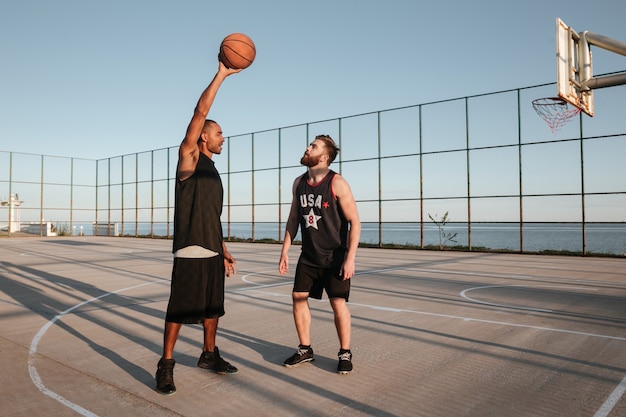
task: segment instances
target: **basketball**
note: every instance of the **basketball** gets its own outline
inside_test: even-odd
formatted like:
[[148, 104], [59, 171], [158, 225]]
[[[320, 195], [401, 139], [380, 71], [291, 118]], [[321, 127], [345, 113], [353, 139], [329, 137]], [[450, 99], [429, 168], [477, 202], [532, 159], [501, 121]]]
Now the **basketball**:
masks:
[[255, 58], [256, 54], [256, 50], [255, 45], [251, 38], [244, 34], [240, 33], [232, 33], [224, 38], [220, 45], [219, 58], [222, 63], [227, 67], [231, 69], [244, 69], [251, 65]]

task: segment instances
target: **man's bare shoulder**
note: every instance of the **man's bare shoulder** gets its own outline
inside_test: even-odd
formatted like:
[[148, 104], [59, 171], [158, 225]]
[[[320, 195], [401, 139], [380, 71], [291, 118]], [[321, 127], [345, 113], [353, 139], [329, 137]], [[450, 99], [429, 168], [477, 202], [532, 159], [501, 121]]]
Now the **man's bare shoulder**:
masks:
[[345, 186], [349, 187], [348, 181], [339, 173], [335, 173], [335, 174], [332, 180], [333, 181], [333, 185], [338, 185]]

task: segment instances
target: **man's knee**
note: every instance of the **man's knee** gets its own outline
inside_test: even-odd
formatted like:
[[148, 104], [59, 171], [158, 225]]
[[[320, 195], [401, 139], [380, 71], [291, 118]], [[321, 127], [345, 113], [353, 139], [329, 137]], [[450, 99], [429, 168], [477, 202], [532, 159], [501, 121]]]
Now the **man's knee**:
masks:
[[307, 303], [308, 301], [309, 293], [305, 292], [293, 292], [292, 295], [292, 299], [294, 303]]

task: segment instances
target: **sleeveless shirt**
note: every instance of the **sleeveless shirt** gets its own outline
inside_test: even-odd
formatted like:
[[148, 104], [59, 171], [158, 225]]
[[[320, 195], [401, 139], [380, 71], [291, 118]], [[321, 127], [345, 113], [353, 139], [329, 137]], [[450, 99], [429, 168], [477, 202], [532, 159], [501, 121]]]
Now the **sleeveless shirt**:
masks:
[[297, 197], [299, 221], [302, 238], [302, 251], [300, 261], [306, 264], [319, 267], [334, 267], [339, 266], [343, 263], [347, 249], [348, 223], [332, 190], [332, 181], [336, 173], [330, 170], [323, 180], [316, 184], [308, 183], [308, 173], [302, 176], [296, 187], [295, 199]]
[[197, 245], [223, 255], [222, 243], [223, 235], [221, 221], [223, 198], [223, 191], [222, 182], [213, 160], [200, 152], [198, 162], [194, 173], [182, 182], [177, 175], [175, 190], [174, 232], [173, 245], [173, 252], [192, 245]]

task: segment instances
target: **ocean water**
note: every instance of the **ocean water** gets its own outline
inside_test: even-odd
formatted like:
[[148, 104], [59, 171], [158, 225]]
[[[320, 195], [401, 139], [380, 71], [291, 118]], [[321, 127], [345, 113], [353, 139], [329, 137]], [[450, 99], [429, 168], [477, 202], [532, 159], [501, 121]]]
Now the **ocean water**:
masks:
[[[425, 246], [436, 245], [468, 247], [470, 242], [473, 249], [483, 248], [497, 250], [505, 250], [531, 252], [548, 251], [558, 251], [583, 252], [583, 232], [585, 236], [587, 253], [602, 253], [616, 255], [626, 255], [626, 223], [588, 223], [584, 231], [581, 223], [525, 223], [520, 231], [519, 223], [473, 223], [469, 231], [467, 223], [449, 223], [442, 228], [443, 235], [440, 241], [440, 229], [432, 223], [425, 223], [423, 229], [423, 242]], [[419, 223], [383, 223], [379, 230], [378, 223], [362, 223], [361, 242], [375, 245], [379, 243], [420, 246], [422, 238]], [[278, 240], [283, 238], [284, 225], [279, 229], [278, 223], [256, 223], [253, 228], [251, 223], [223, 223], [224, 235], [236, 238], [257, 240], [269, 239]], [[124, 225], [118, 224], [118, 233], [125, 235], [142, 235], [167, 236], [167, 225], [143, 223], [125, 223]], [[86, 223], [83, 227], [83, 235], [94, 235], [93, 225]], [[80, 228], [74, 227], [75, 233], [79, 234]], [[173, 231], [170, 223], [170, 236]]]
[[[467, 224], [447, 224], [442, 231], [444, 236], [440, 240], [440, 230], [433, 224], [424, 224], [423, 237], [424, 245], [438, 245], [442, 243], [447, 246], [469, 246], [471, 237], [471, 248], [505, 249], [516, 251], [535, 252], [549, 250], [579, 252], [583, 252], [583, 242], [586, 241], [586, 252], [616, 254], [622, 255], [626, 253], [626, 224], [587, 224], [584, 231], [585, 236], [583, 240], [583, 224], [537, 223], [527, 223], [520, 229], [520, 224], [508, 223], [481, 223], [471, 225], [470, 231]], [[421, 231], [419, 224], [391, 224], [382, 226], [382, 243], [419, 244]], [[373, 231], [378, 231], [378, 225], [367, 225], [368, 232], [363, 234], [364, 242]], [[454, 241], [446, 240], [446, 236], [453, 236]], [[378, 243], [378, 232], [372, 242]]]

